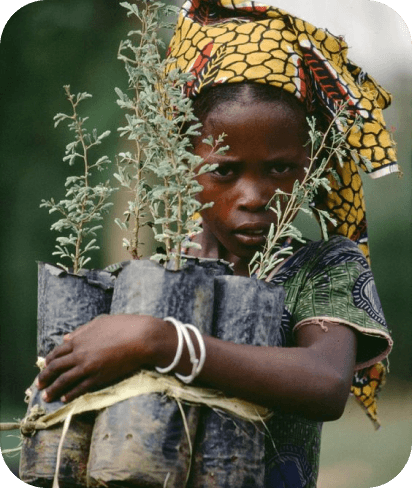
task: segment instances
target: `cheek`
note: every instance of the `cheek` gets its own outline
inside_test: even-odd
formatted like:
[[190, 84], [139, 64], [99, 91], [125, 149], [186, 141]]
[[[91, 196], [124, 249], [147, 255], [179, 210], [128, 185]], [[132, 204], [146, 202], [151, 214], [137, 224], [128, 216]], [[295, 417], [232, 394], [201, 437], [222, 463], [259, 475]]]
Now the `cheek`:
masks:
[[224, 220], [227, 216], [231, 207], [230, 192], [223, 189], [211, 182], [207, 175], [202, 175], [197, 178], [199, 184], [203, 186], [203, 190], [197, 194], [197, 199], [202, 205], [208, 203], [213, 202], [213, 206], [202, 211], [203, 218], [209, 221]]
[[200, 176], [195, 178], [198, 182], [203, 188], [200, 192], [196, 194], [196, 199], [202, 204], [208, 203], [211, 200], [208, 200], [208, 187], [205, 183], [205, 178], [202, 176]]
[[197, 200], [202, 204], [213, 202], [213, 206], [202, 211], [202, 215], [206, 218], [215, 220], [218, 219], [224, 220], [228, 214], [231, 207], [230, 201], [228, 201], [224, 192], [214, 192], [205, 190], [198, 194]]
[[213, 182], [208, 174], [204, 174], [199, 176], [196, 178], [199, 184], [203, 187], [202, 191], [197, 194], [197, 200], [203, 204], [216, 201], [219, 194], [219, 190]]
[[292, 193], [295, 182], [299, 181], [300, 184], [304, 180], [306, 173], [304, 167], [298, 170], [300, 171], [294, 172], [293, 176], [291, 176], [282, 181], [279, 182], [278, 188], [286, 192], [287, 193]]

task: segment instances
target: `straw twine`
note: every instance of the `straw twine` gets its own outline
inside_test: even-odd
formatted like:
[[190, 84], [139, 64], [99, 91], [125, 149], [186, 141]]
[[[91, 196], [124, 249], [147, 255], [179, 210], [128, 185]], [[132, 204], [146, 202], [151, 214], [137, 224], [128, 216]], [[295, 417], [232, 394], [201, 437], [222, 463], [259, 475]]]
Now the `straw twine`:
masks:
[[[95, 392], [87, 393], [64, 405], [53, 412], [45, 413], [37, 404], [20, 423], [9, 423], [1, 424], [1, 430], [10, 430], [20, 428], [23, 434], [29, 435], [38, 430], [46, 429], [58, 423], [64, 422], [67, 417], [90, 411], [103, 409], [122, 401], [144, 394], [159, 393], [174, 399], [179, 402], [188, 403], [194, 405], [204, 405], [216, 410], [221, 410], [247, 421], [254, 422], [260, 422], [269, 418], [273, 414], [269, 409], [235, 397], [228, 397], [218, 390], [195, 387], [183, 384], [172, 376], [163, 375], [153, 371], [142, 371], [114, 385]], [[39, 358], [37, 365], [41, 368], [43, 361]], [[32, 390], [28, 389], [26, 393], [32, 396]]]

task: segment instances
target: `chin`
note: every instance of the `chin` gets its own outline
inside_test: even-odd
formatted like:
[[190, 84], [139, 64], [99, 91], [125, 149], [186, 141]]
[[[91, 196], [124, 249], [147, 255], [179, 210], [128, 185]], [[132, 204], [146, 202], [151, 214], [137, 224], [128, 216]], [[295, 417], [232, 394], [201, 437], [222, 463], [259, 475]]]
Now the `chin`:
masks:
[[252, 259], [255, 256], [256, 252], [260, 252], [263, 251], [263, 246], [258, 246], [260, 247], [246, 248], [240, 248], [242, 249], [237, 248], [233, 248], [232, 251], [227, 251], [228, 256], [234, 256], [241, 260], [246, 262], [249, 263]]

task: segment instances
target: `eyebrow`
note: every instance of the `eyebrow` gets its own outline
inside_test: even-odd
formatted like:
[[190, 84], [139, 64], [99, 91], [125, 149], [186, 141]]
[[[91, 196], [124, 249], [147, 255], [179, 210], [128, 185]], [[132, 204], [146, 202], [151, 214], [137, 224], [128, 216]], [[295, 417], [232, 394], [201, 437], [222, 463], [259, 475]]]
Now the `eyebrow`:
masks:
[[[298, 158], [294, 155], [291, 156], [287, 155], [282, 155], [277, 158], [274, 158], [266, 160], [259, 160], [258, 163], [269, 164], [277, 164], [281, 163], [288, 164], [293, 164], [297, 162]], [[244, 159], [238, 159], [232, 156], [217, 155], [211, 154], [209, 158], [213, 158], [214, 164], [221, 164], [225, 163], [232, 164], [240, 164], [244, 163]], [[305, 162], [309, 161], [309, 156]]]

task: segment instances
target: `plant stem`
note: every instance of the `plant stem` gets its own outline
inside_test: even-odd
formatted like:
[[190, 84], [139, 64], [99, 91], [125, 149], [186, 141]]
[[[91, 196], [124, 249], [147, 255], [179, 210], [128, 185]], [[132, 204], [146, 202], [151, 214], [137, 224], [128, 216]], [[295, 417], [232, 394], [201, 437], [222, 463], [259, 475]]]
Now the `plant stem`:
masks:
[[[136, 148], [135, 159], [137, 162], [136, 181], [135, 188], [134, 222], [134, 226], [131, 243], [131, 247], [129, 250], [133, 259], [140, 259], [139, 252], [140, 242], [139, 237], [140, 231], [141, 211], [141, 195], [137, 190], [140, 186], [140, 181], [141, 183], [143, 173], [141, 159], [141, 146], [138, 140], [135, 138], [135, 144]], [[135, 113], [136, 117], [141, 117], [138, 109], [139, 97], [139, 91], [137, 86], [135, 86]]]
[[[73, 109], [73, 114], [71, 118], [76, 123], [76, 132], [82, 145], [83, 153], [82, 157], [84, 162], [84, 178], [83, 176], [85, 193], [81, 203], [81, 214], [83, 215], [86, 207], [87, 197], [87, 189], [89, 188], [88, 179], [88, 175], [89, 171], [87, 154], [88, 148], [83, 136], [82, 125], [81, 121], [79, 121], [76, 109], [78, 102], [73, 101], [75, 95], [71, 95], [68, 87], [66, 87], [66, 92]], [[84, 221], [83, 219], [77, 224], [77, 237], [75, 249], [75, 258], [73, 262], [73, 270], [74, 274], [77, 274], [79, 270], [79, 263], [81, 255], [80, 248], [82, 241], [82, 232]]]
[[[314, 153], [314, 145], [312, 140], [310, 160], [307, 170], [303, 179], [299, 184], [299, 191], [294, 191], [288, 194], [275, 194], [272, 199], [276, 197], [280, 198], [287, 197], [287, 203], [284, 211], [276, 211], [277, 221], [273, 238], [266, 242], [258, 269], [258, 279], [264, 279], [266, 271], [263, 263], [268, 260], [281, 239], [288, 236], [291, 224], [312, 191], [313, 184], [321, 175], [327, 167], [330, 161], [338, 152], [346, 140], [346, 134], [342, 135], [338, 143], [334, 142], [330, 148], [326, 144], [331, 131], [334, 127], [336, 122], [343, 113], [345, 106], [335, 114], [327, 129], [322, 135], [318, 149]], [[327, 158], [323, 160], [321, 164], [317, 170], [313, 172], [316, 162], [324, 150], [327, 150]]]

